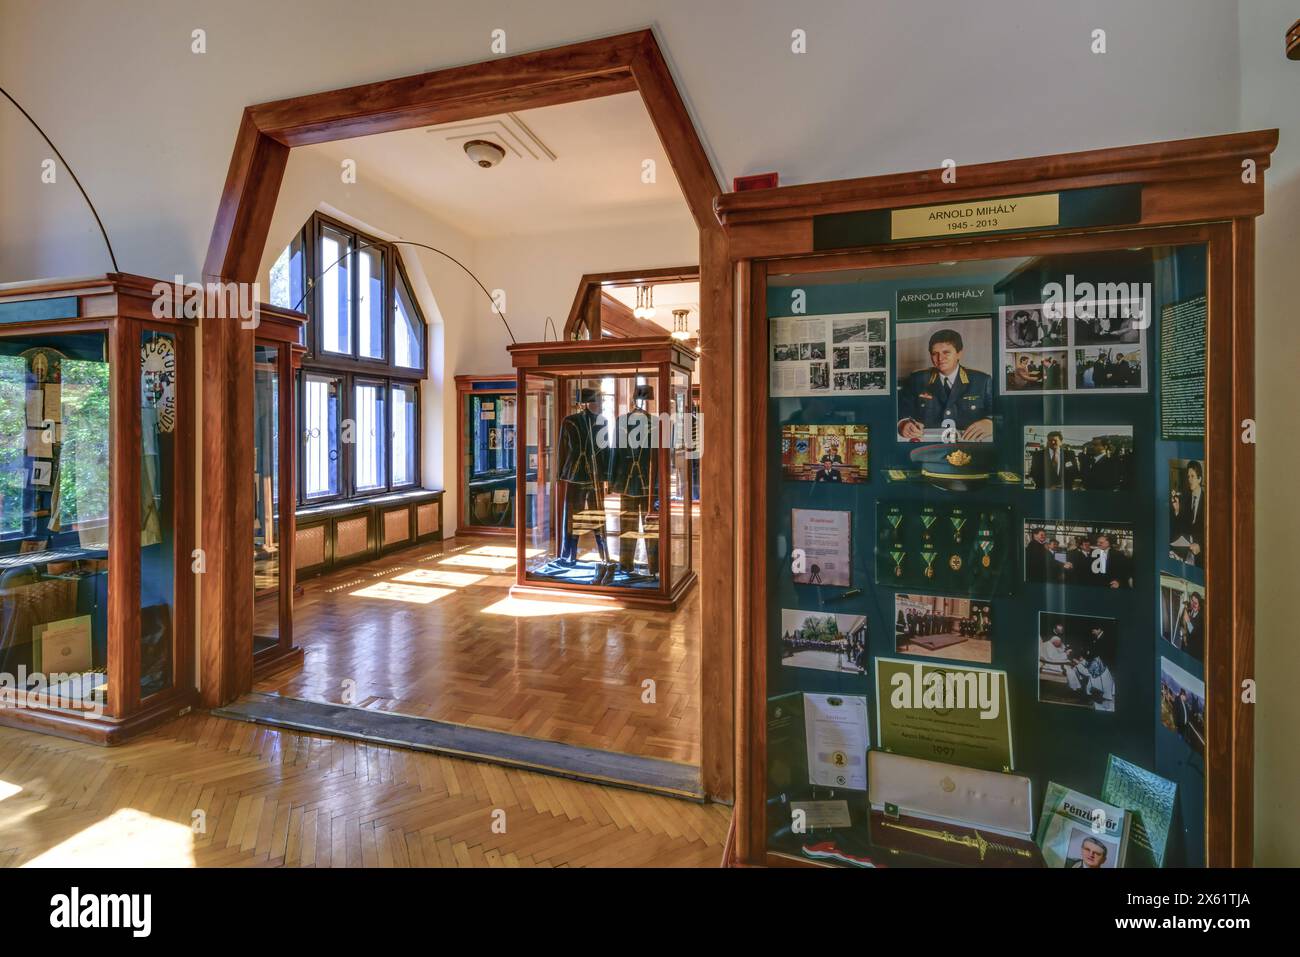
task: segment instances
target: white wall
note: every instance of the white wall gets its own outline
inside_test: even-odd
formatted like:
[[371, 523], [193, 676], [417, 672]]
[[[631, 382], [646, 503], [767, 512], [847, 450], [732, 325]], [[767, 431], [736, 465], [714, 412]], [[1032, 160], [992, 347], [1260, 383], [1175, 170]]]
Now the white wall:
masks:
[[[123, 269], [150, 274], [195, 276], [202, 263], [242, 108], [247, 104], [487, 59], [492, 29], [505, 28], [511, 53], [653, 25], [723, 177], [776, 168], [787, 184], [937, 166], [947, 157], [965, 163], [1230, 131], [1238, 124], [1237, 5], [1221, 0], [1102, 0], [1077, 7], [1029, 0], [971, 3], [966, 0], [826, 0], [807, 6], [780, 0], [554, 0], [547, 2], [380, 0], [360, 6], [348, 0], [226, 0], [219, 4], [191, 0], [0, 0], [0, 81], [39, 119], [80, 174], [105, 218]], [[92, 224], [66, 176], [52, 187], [39, 184], [39, 160], [49, 152], [6, 103], [0, 109], [0, 281], [93, 272], [106, 266]], [[1092, 29], [1107, 30], [1108, 53], [1088, 53]], [[807, 31], [808, 53], [789, 52], [794, 28]], [[191, 53], [191, 32], [206, 30], [206, 54]]]
[[[588, 273], [699, 264], [698, 232], [684, 204], [676, 221], [629, 222], [616, 229], [549, 233], [481, 241], [476, 245], [479, 276], [490, 290], [500, 288], [506, 293], [506, 317], [518, 342], [540, 341], [551, 335], [544, 322], [549, 315], [561, 336], [582, 275]], [[487, 365], [480, 369], [463, 369], [458, 371], [493, 373], [511, 370], [505, 347], [511, 339], [500, 319], [492, 314], [489, 301], [480, 294], [477, 304], [479, 316], [473, 360]]]
[[1241, 123], [1243, 129], [1278, 127], [1281, 139], [1266, 177], [1266, 212], [1257, 222], [1256, 291], [1256, 414], [1258, 429], [1256, 501], [1256, 671], [1259, 694], [1256, 715], [1256, 863], [1262, 866], [1296, 866], [1300, 861], [1300, 824], [1295, 813], [1300, 776], [1300, 751], [1295, 732], [1300, 726], [1300, 696], [1295, 692], [1300, 675], [1300, 630], [1290, 596], [1295, 595], [1297, 567], [1293, 555], [1300, 529], [1296, 476], [1300, 475], [1300, 444], [1294, 439], [1299, 408], [1292, 386], [1300, 343], [1295, 276], [1300, 254], [1300, 66], [1282, 55], [1285, 31], [1300, 15], [1300, 7], [1287, 0], [1243, 0], [1240, 11]]

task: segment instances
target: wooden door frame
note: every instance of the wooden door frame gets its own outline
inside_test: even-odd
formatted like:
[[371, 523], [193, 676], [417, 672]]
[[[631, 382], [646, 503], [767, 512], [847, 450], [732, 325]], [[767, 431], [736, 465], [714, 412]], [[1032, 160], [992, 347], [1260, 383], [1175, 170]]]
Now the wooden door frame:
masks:
[[[727, 240], [713, 209], [721, 188], [652, 29], [646, 29], [596, 40], [246, 107], [239, 127], [204, 266], [205, 282], [250, 283], [256, 281], [290, 148], [579, 101], [633, 91], [640, 93], [700, 233], [701, 341], [705, 351], [720, 358], [736, 353]], [[252, 556], [247, 537], [253, 521], [251, 433], [253, 332], [233, 319], [210, 317], [201, 322], [203, 353], [202, 402], [204, 485], [201, 536], [208, 567], [201, 580], [200, 671], [202, 703], [210, 708], [231, 701], [252, 685]], [[732, 798], [734, 577], [731, 447], [734, 440], [735, 392], [730, 376], [712, 375], [705, 379], [701, 407], [714, 453], [701, 459], [701, 565], [706, 568], [701, 595], [701, 779], [706, 795], [723, 801]]]

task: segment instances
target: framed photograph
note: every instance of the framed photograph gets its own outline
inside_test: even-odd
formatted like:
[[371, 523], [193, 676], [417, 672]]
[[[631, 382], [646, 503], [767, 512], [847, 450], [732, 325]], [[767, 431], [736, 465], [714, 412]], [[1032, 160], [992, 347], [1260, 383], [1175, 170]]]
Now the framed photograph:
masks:
[[1066, 426], [1029, 425], [1024, 427], [1024, 488], [1034, 490], [1091, 491], [1118, 491], [1134, 488], [1134, 451], [1133, 430], [1131, 426], [1084, 425]]
[[896, 325], [898, 376], [897, 439], [906, 442], [992, 442], [994, 406], [992, 377], [993, 357], [991, 321], [987, 316], [934, 321], [901, 322]]
[[869, 481], [869, 431], [868, 426], [825, 424], [787, 425], [782, 427], [782, 475], [785, 480], [824, 483], [858, 484]]
[[1143, 349], [1105, 346], [1092, 346], [1074, 350], [1074, 392], [1140, 393], [1146, 391], [1146, 372]]
[[792, 567], [800, 570], [793, 571], [793, 581], [798, 584], [825, 585], [847, 587], [851, 584], [851, 527], [852, 513], [847, 511], [792, 509], [792, 547], [798, 556], [792, 556]]
[[1143, 300], [1126, 298], [1009, 305], [998, 309], [998, 338], [1004, 395], [1084, 393], [1130, 393], [1147, 391], [1146, 332], [1150, 322]]
[[1204, 655], [1206, 613], [1205, 587], [1163, 572], [1160, 577], [1160, 604], [1161, 638], [1199, 661], [1203, 661]]
[[1116, 684], [1112, 669], [1117, 649], [1117, 620], [1110, 618], [1040, 611], [1038, 620], [1039, 702], [1080, 707], [1100, 711], [1114, 712], [1116, 703]]
[[1193, 568], [1203, 568], [1207, 502], [1203, 461], [1194, 459], [1169, 459], [1168, 464], [1169, 509], [1168, 513], [1170, 534], [1169, 557]]
[[1032, 392], [1040, 394], [1062, 394], [1069, 391], [1066, 383], [1068, 372], [1068, 350], [1050, 350], [1028, 351], [1016, 350], [1004, 354], [1004, 391], [1017, 393]]
[[781, 632], [781, 662], [783, 666], [863, 675], [868, 669], [868, 624], [866, 616], [783, 609]]
[[53, 461], [37, 459], [32, 462], [32, 468], [30, 478], [30, 486], [47, 488], [52, 484], [53, 468]]
[[1125, 523], [1088, 523], [1025, 519], [1023, 529], [1025, 556], [1024, 575], [1027, 582], [1063, 585], [1083, 585], [1116, 589], [1131, 589], [1133, 585], [1133, 566], [1134, 542], [1133, 527]]
[[1073, 825], [1070, 830], [1065, 867], [1081, 869], [1109, 869], [1117, 867], [1120, 855], [1119, 842], [1103, 833], [1093, 834], [1093, 828]]
[[976, 601], [968, 598], [898, 593], [894, 596], [896, 653], [987, 664], [991, 662], [992, 605], [986, 601]]
[[1205, 689], [1204, 682], [1166, 658], [1161, 657], [1160, 688], [1160, 706], [1161, 724], [1167, 729], [1177, 734], [1194, 752], [1203, 756], [1205, 751]]
[[769, 365], [771, 395], [796, 397], [831, 393], [861, 395], [884, 394], [888, 393], [888, 312], [779, 317], [769, 321], [770, 350]]

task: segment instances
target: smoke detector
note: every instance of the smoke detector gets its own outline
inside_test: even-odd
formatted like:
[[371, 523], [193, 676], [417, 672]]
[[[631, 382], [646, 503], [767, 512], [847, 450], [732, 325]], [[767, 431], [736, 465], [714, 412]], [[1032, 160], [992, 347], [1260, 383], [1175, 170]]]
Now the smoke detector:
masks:
[[467, 156], [477, 165], [483, 168], [490, 168], [499, 164], [505, 155], [504, 149], [495, 143], [490, 141], [479, 139], [475, 139], [466, 142], [463, 147]]

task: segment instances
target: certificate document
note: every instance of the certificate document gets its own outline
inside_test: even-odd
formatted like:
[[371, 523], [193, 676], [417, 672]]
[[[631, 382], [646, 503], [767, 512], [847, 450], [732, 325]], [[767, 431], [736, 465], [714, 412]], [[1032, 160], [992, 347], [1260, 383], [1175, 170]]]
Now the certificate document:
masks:
[[867, 705], [866, 697], [861, 695], [830, 695], [804, 693], [805, 726], [810, 784], [828, 787], [867, 790], [866, 755], [868, 746]]
[[846, 587], [850, 585], [851, 571], [851, 511], [792, 509], [792, 527], [793, 549], [803, 552], [802, 559], [794, 566], [793, 581], [800, 584], [826, 585]]

